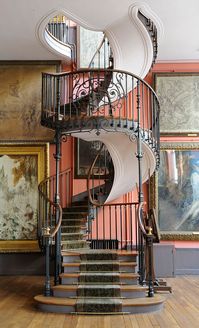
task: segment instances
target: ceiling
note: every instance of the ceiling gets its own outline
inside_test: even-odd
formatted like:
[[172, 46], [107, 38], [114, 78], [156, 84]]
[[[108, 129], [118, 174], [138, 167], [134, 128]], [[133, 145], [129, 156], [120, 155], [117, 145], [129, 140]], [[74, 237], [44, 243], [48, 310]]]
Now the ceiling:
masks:
[[[0, 41], [1, 47], [0, 56], [0, 60], [49, 60], [58, 59], [57, 55], [52, 53], [43, 45], [38, 36], [38, 26], [50, 15], [57, 10], [65, 11], [68, 14], [76, 21], [87, 27], [98, 30], [104, 30], [109, 25], [115, 22], [128, 14], [128, 7], [135, 2], [128, 0], [117, 1], [113, 0], [79, 0], [36, 0], [32, 1], [22, 0], [0, 0], [1, 5], [0, 18]], [[163, 32], [159, 44], [158, 61], [199, 61], [199, 39], [198, 35], [199, 27], [199, 0], [169, 0], [165, 1], [157, 0], [145, 0], [145, 2], [157, 16], [161, 22]]]

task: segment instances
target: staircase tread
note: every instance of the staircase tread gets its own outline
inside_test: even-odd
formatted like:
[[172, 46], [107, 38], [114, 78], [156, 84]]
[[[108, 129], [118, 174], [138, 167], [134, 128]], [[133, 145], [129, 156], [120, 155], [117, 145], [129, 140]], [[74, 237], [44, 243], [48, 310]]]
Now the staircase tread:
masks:
[[121, 272], [123, 273], [117, 272], [111, 272], [107, 271], [103, 272], [103, 271], [100, 272], [96, 271], [98, 272], [92, 271], [94, 272], [85, 272], [67, 273], [61, 273], [60, 276], [61, 278], [68, 277], [77, 277], [86, 275], [87, 276], [112, 276], [119, 276], [123, 278], [137, 278], [139, 275], [136, 273], [127, 273]]
[[45, 304], [52, 305], [56, 305], [75, 306], [76, 302], [76, 299], [67, 298], [63, 298], [51, 296], [38, 295], [34, 297], [34, 300], [40, 303]]
[[165, 299], [162, 295], [155, 294], [154, 297], [148, 297], [131, 299], [125, 298], [113, 298], [115, 297], [107, 298], [96, 298], [92, 297], [92, 298], [87, 297], [85, 298], [71, 298], [50, 296], [38, 295], [34, 297], [34, 300], [40, 303], [44, 304], [53, 305], [74, 306], [77, 304], [82, 304], [80, 303], [89, 304], [121, 304], [124, 306], [136, 306], [134, 307], [143, 306], [150, 306], [159, 304], [164, 303]]
[[129, 290], [130, 291], [147, 291], [148, 289], [149, 288], [138, 285], [124, 285], [113, 283], [114, 284], [106, 283], [107, 284], [103, 283], [102, 285], [97, 285], [94, 283], [84, 284], [86, 283], [78, 283], [78, 285], [61, 285], [53, 286], [52, 289], [55, 290], [75, 290], [79, 289], [84, 288], [90, 289], [95, 288], [103, 289], [114, 288], [116, 289], [119, 288], [123, 291]]
[[73, 249], [75, 250], [68, 251], [68, 250], [63, 252], [62, 250], [62, 255], [65, 256], [70, 256], [74, 255], [76, 256], [80, 255], [95, 254], [102, 254], [106, 253], [117, 254], [120, 256], [127, 256], [131, 255], [133, 256], [138, 255], [138, 252], [136, 251], [116, 250], [112, 250], [106, 249], [108, 250], [100, 249], [97, 250], [93, 249], [86, 250], [82, 249]]
[[136, 299], [134, 299], [126, 298], [122, 300], [123, 305], [128, 306], [132, 306], [130, 305], [137, 306], [143, 306], [143, 305], [147, 306], [159, 304], [163, 303], [165, 301], [165, 297], [164, 297], [161, 295], [155, 294], [154, 297], [134, 298]]
[[111, 260], [103, 261], [105, 260], [101, 261], [96, 261], [98, 260], [94, 261], [93, 260], [89, 261], [73, 262], [68, 263], [66, 262], [67, 263], [62, 263], [62, 266], [68, 267], [66, 266], [71, 266], [75, 265], [73, 266], [88, 265], [105, 265], [109, 264], [111, 265], [128, 266], [135, 266], [138, 264], [135, 262], [123, 262]]

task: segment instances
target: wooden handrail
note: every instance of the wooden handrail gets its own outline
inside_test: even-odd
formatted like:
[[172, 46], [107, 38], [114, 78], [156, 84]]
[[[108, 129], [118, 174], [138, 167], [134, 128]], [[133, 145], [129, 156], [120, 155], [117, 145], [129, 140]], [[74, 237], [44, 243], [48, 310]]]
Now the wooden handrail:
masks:
[[94, 167], [96, 162], [99, 157], [104, 146], [104, 144], [102, 144], [98, 152], [97, 153], [97, 154], [90, 167], [88, 172], [87, 183], [87, 188], [89, 201], [92, 205], [97, 206], [101, 206], [101, 203], [96, 201], [92, 198], [90, 186], [90, 183], [92, 171]]

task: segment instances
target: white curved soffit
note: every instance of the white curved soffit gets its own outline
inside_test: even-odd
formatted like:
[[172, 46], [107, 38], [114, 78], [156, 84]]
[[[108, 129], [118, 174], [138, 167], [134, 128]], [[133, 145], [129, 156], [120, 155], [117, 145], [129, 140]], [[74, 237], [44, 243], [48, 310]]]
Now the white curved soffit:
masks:
[[158, 42], [162, 39], [163, 30], [162, 23], [148, 5], [142, 2], [136, 2], [128, 8], [128, 13], [120, 19], [105, 28], [105, 32], [110, 42], [113, 51], [114, 57], [114, 64], [116, 69], [126, 70], [135, 74], [142, 78], [146, 76], [151, 67], [153, 59], [153, 47], [151, 39], [147, 30], [144, 25], [138, 17], [138, 10], [140, 10], [146, 17], [151, 19], [157, 27], [158, 35]]
[[[136, 156], [137, 148], [137, 144], [136, 139], [131, 141], [128, 134], [116, 132], [111, 133], [109, 132], [101, 131], [100, 136], [96, 135], [95, 131], [90, 132], [82, 132], [73, 134], [74, 137], [78, 137], [84, 140], [91, 141], [96, 141], [94, 140], [102, 141], [106, 146], [112, 158], [113, 163], [114, 167], [114, 179], [112, 188], [108, 197], [106, 203], [110, 202], [131, 191], [135, 188], [138, 183], [138, 160]], [[147, 144], [143, 142], [142, 145], [143, 156], [142, 161], [142, 179], [143, 183], [148, 180], [149, 176], [149, 168], [150, 170], [150, 175], [152, 175], [155, 169], [156, 163], [154, 154], [150, 148]]]

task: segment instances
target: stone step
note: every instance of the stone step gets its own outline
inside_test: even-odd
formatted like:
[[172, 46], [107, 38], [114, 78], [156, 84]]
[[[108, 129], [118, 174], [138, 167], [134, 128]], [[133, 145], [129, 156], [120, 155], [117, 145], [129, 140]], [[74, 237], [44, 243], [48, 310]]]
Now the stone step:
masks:
[[139, 298], [144, 297], [146, 296], [147, 288], [142, 286], [136, 285], [133, 286], [117, 284], [104, 284], [100, 285], [92, 284], [81, 284], [77, 285], [63, 285], [53, 286], [52, 288], [54, 297], [74, 297], [72, 298], [79, 296], [86, 297], [84, 296], [107, 297], [113, 296], [111, 297], [133, 298]]
[[82, 261], [80, 262], [62, 263], [63, 269], [64, 267], [64, 272], [72, 272], [93, 271], [97, 272], [98, 271], [109, 271], [113, 272], [114, 271], [135, 272], [135, 267], [136, 269], [137, 263], [135, 262], [129, 262], [109, 261], [85, 261], [87, 262]]
[[153, 311], [159, 311], [163, 306], [165, 299], [162, 295], [155, 294], [155, 297], [148, 297], [133, 299], [120, 299], [114, 298], [110, 299], [104, 298], [94, 300], [94, 298], [75, 299], [71, 298], [64, 298], [51, 296], [47, 297], [43, 295], [38, 295], [34, 297], [40, 310], [48, 312], [64, 313], [93, 314], [99, 313], [108, 314], [112, 313], [117, 314], [122, 312], [133, 313], [145, 313]]
[[79, 249], [74, 249], [74, 252], [73, 250], [69, 251], [62, 251], [63, 263], [70, 262], [79, 262], [82, 260], [93, 260], [91, 259], [98, 260], [117, 260], [121, 262], [123, 261], [127, 262], [128, 261], [134, 261], [135, 263], [137, 256], [137, 252], [135, 251], [111, 250], [93, 250], [89, 249], [87, 250]]
[[61, 227], [61, 232], [64, 233], [73, 233], [84, 232], [85, 234], [86, 228], [87, 230], [86, 226], [80, 225], [73, 225], [75, 226], [71, 225], [65, 225]]
[[65, 226], [63, 227], [68, 226], [81, 226], [85, 224], [86, 223], [86, 219], [82, 218], [84, 219], [71, 219], [67, 218], [69, 219], [62, 219], [62, 227]]
[[73, 240], [73, 241], [85, 239], [87, 236], [87, 234], [80, 232], [72, 232], [68, 233], [68, 232], [66, 233], [61, 233], [61, 240], [64, 241], [69, 241]]
[[81, 283], [79, 284], [88, 283], [115, 283], [130, 284], [135, 285], [137, 284], [138, 274], [134, 273], [122, 273], [116, 272], [118, 273], [112, 272], [86, 272], [80, 273], [82, 272], [78, 273], [61, 273], [60, 276], [62, 283], [67, 285], [76, 284]]
[[72, 240], [70, 241], [61, 241], [62, 249], [63, 250], [69, 249], [84, 248], [84, 249], [89, 248], [89, 242], [88, 242], [85, 240]]

